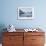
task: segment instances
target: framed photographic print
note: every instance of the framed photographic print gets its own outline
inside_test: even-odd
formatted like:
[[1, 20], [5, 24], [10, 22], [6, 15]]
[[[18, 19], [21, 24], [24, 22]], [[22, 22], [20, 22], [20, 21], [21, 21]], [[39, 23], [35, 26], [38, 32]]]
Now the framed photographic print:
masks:
[[34, 8], [30, 7], [19, 7], [18, 10], [18, 19], [33, 19], [34, 17]]

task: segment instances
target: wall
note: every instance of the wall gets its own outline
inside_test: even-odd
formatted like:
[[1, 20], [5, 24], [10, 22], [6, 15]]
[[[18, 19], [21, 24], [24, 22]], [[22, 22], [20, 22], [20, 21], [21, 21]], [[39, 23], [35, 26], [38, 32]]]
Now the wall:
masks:
[[[41, 28], [45, 29], [46, 27], [46, 20], [45, 22], [46, 18], [46, 8], [45, 3], [46, 5], [46, 0], [1, 0], [1, 11], [0, 20], [0, 24], [4, 24], [6, 26], [10, 24], [12, 24], [17, 28], [27, 28], [31, 27], [29, 28], [34, 27], [39, 27], [39, 24]], [[35, 18], [32, 20], [17, 20], [17, 8], [21, 6], [22, 8], [22, 6], [25, 7], [23, 6], [30, 7], [34, 7], [34, 14]], [[44, 31], [45, 31], [45, 30], [44, 29]]]
[[[38, 27], [42, 28], [46, 33], [46, 0], [0, 0], [0, 30], [1, 32], [2, 26], [3, 28], [9, 26], [7, 25], [12, 24], [17, 28], [27, 28], [31, 27], [29, 28], [34, 27]], [[25, 6], [30, 7], [34, 7], [34, 14], [35, 18], [32, 20], [17, 20], [17, 8], [21, 6], [22, 8], [22, 6], [25, 7]], [[39, 27], [39, 25], [40, 25], [40, 26]]]

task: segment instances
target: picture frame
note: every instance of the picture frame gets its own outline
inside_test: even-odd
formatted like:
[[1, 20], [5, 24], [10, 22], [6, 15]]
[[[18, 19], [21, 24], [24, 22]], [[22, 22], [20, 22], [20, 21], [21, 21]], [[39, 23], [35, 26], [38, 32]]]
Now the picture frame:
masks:
[[18, 19], [33, 19], [34, 17], [34, 8], [32, 7], [18, 7], [18, 17], [17, 15]]

